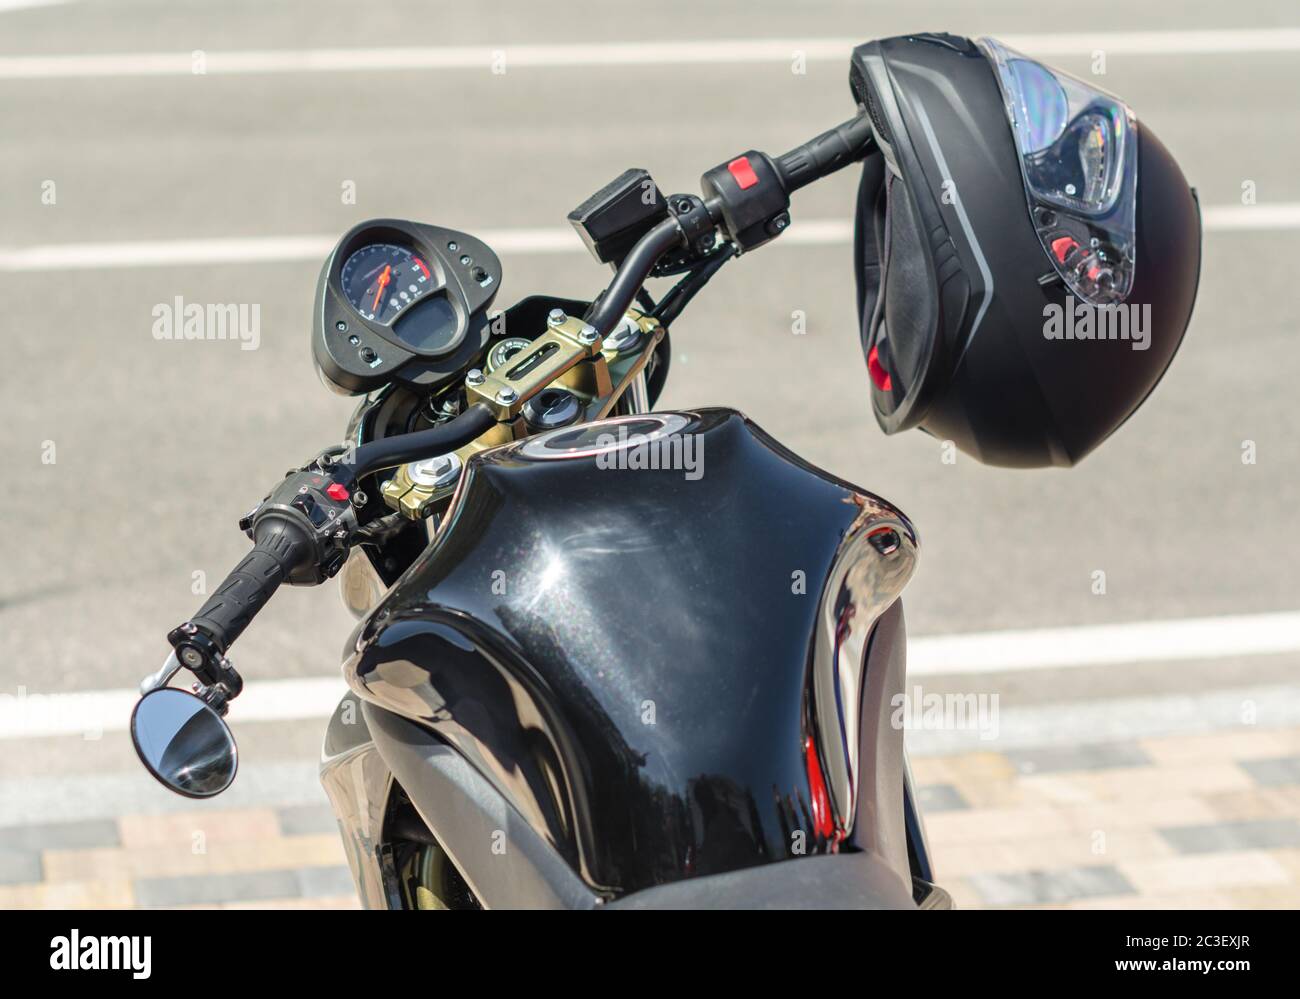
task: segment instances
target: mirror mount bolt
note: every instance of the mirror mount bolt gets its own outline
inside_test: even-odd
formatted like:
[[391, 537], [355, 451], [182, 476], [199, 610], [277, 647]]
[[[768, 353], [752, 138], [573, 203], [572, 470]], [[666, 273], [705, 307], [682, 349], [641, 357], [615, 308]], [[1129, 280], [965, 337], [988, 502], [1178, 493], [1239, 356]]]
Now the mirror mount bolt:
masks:
[[207, 687], [203, 687], [196, 684], [196, 694], [219, 715], [223, 716], [227, 713], [229, 697], [226, 688], [220, 684], [215, 684]]

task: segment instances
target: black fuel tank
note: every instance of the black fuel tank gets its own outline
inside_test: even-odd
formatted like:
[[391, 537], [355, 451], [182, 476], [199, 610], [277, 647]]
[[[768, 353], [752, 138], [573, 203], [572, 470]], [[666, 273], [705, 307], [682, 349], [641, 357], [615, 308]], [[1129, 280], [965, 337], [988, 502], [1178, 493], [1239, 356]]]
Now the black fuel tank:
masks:
[[[561, 430], [482, 453], [468, 461], [458, 493], [434, 542], [359, 627], [344, 671], [359, 696], [428, 727], [460, 751], [595, 889], [612, 896], [667, 882], [816, 853], [865, 848], [884, 857], [909, 884], [901, 823], [902, 783], [858, 774], [883, 762], [900, 772], [902, 733], [888, 727], [888, 696], [902, 685], [900, 592], [913, 570], [917, 541], [910, 523], [891, 505], [808, 465], [735, 411], [714, 409], [623, 418]], [[873, 627], [888, 610], [891, 626]]]

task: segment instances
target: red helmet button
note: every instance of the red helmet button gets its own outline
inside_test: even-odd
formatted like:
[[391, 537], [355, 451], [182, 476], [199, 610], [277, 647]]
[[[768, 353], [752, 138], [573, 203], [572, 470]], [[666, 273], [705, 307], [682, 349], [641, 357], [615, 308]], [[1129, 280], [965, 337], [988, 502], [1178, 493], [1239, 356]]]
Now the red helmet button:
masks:
[[1053, 253], [1059, 262], [1064, 264], [1068, 254], [1078, 247], [1077, 243], [1072, 237], [1066, 236], [1062, 236], [1052, 241], [1050, 245]]
[[868, 352], [867, 361], [869, 374], [873, 382], [880, 391], [888, 392], [892, 390], [892, 377], [879, 360], [878, 345], [873, 345]]

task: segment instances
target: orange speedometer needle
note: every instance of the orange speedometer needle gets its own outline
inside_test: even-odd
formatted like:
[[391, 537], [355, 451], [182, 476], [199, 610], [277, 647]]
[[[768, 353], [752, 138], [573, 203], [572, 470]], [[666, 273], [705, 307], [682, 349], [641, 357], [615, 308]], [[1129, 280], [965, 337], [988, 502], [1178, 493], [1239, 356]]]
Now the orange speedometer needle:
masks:
[[379, 306], [379, 302], [384, 290], [390, 279], [391, 266], [385, 266], [384, 270], [379, 277], [378, 281], [377, 288], [372, 306], [372, 311], [377, 310]]

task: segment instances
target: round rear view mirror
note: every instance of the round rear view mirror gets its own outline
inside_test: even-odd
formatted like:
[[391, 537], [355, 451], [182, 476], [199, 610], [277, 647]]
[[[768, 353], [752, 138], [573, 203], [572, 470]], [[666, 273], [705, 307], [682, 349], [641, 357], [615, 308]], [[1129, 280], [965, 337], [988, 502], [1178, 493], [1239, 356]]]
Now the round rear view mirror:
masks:
[[237, 768], [237, 747], [231, 731], [221, 716], [201, 698], [177, 688], [164, 687], [147, 693], [137, 704], [131, 718], [131, 736], [138, 755], [151, 774], [172, 791], [188, 797], [207, 798], [223, 792], [233, 781]]

